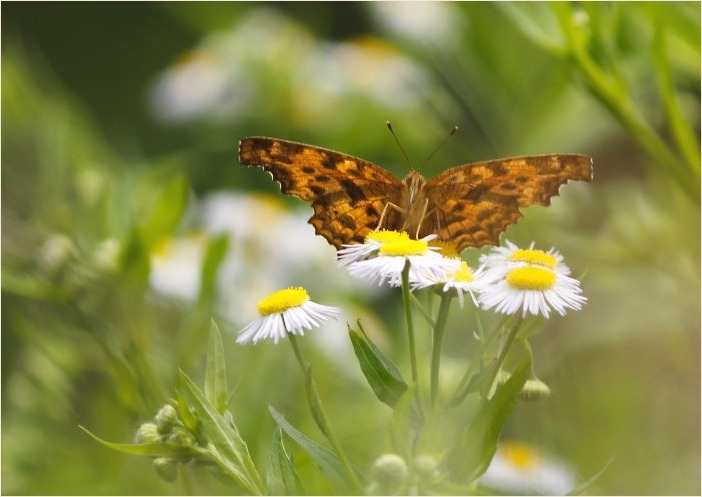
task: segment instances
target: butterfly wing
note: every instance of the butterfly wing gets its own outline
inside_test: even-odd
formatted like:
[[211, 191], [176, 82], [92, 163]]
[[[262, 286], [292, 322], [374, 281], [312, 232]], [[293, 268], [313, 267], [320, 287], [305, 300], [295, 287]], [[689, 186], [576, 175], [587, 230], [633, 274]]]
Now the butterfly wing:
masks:
[[367, 161], [334, 151], [305, 144], [264, 137], [248, 137], [239, 142], [239, 159], [242, 165], [263, 167], [280, 184], [282, 193], [293, 195], [312, 203], [314, 213], [309, 221], [317, 233], [338, 249], [344, 244], [363, 241], [366, 234], [377, 227], [384, 208], [388, 202], [399, 204], [403, 185], [399, 179], [384, 169]]
[[592, 175], [592, 158], [577, 154], [558, 154], [494, 160], [463, 165], [445, 171], [428, 182], [424, 187], [428, 201], [428, 214], [421, 233], [437, 233], [439, 238], [454, 243], [459, 252], [464, 248], [498, 244], [500, 234], [511, 224], [516, 222], [521, 215], [519, 208], [531, 205], [549, 205], [551, 197], [558, 194], [559, 188], [569, 180], [591, 181]]

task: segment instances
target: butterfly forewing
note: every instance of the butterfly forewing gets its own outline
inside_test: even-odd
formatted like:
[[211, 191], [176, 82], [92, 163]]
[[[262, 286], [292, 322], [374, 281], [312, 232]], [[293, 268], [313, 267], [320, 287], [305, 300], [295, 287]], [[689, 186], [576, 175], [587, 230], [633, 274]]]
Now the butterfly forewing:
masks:
[[270, 173], [275, 180], [279, 182], [283, 193], [293, 195], [312, 203], [314, 213], [309, 221], [314, 227], [316, 232], [338, 249], [344, 244], [362, 242], [367, 233], [377, 228], [384, 209], [388, 202], [399, 204], [403, 186], [399, 179], [384, 169], [372, 163], [355, 157], [330, 150], [294, 142], [264, 137], [249, 137], [240, 141], [239, 156], [241, 164], [249, 166], [260, 166]]
[[459, 252], [468, 246], [498, 245], [500, 233], [510, 224], [516, 222], [521, 215], [519, 208], [531, 205], [548, 205], [552, 196], [557, 195], [560, 187], [569, 180], [579, 180], [590, 181], [592, 174], [592, 158], [577, 154], [557, 154], [494, 160], [463, 165], [445, 171], [425, 184], [425, 192], [428, 203], [428, 213], [422, 228], [422, 233], [435, 232], [441, 239], [453, 242]]

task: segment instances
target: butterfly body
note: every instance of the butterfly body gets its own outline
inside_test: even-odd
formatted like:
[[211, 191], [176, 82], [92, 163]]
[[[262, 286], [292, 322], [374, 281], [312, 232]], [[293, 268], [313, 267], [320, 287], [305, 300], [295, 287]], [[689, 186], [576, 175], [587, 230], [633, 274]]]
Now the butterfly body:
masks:
[[414, 237], [436, 234], [442, 240], [454, 244], [459, 252], [467, 246], [498, 245], [500, 233], [522, 216], [518, 208], [536, 204], [548, 205], [552, 196], [557, 194], [561, 185], [572, 179], [590, 181], [592, 174], [592, 158], [578, 154], [558, 154], [501, 159], [462, 165], [446, 170], [428, 181], [417, 171], [412, 171], [402, 181], [383, 168], [362, 159], [319, 147], [267, 137], [248, 137], [240, 141], [239, 158], [242, 165], [263, 167], [280, 184], [282, 193], [294, 195], [312, 204], [314, 213], [309, 221], [318, 233], [339, 250], [343, 244], [361, 243], [370, 231], [381, 228], [404, 231]]

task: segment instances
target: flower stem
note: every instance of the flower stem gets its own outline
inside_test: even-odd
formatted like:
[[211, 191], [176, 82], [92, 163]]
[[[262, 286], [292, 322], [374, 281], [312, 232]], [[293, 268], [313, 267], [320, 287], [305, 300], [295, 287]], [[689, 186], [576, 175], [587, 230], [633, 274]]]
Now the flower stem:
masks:
[[326, 437], [332, 446], [344, 469], [348, 480], [358, 494], [364, 494], [363, 486], [358, 478], [341, 446], [338, 441], [332, 429], [325, 411], [323, 407], [322, 402], [311, 374], [311, 367], [304, 358], [297, 341], [297, 337], [289, 332], [288, 336], [298, 362], [303, 371], [305, 378], [305, 383], [308, 400], [312, 414], [320, 430]]
[[490, 374], [489, 380], [486, 384], [483, 399], [488, 399], [494, 383], [503, 364], [506, 356], [523, 322], [523, 320], [519, 319], [513, 324], [501, 349], [494, 366], [493, 370]]
[[438, 313], [434, 328], [432, 347], [430, 381], [431, 406], [435, 405], [438, 397], [439, 379], [442, 341], [449, 312], [452, 296], [447, 291], [442, 294]]
[[412, 314], [410, 302], [409, 277], [410, 262], [407, 259], [401, 275], [402, 281], [402, 294], [406, 317], [408, 336], [410, 358], [412, 379], [414, 384], [416, 401], [418, 411], [420, 418], [423, 418], [423, 413], [421, 405], [420, 392], [418, 378], [418, 372], [416, 354], [415, 343]]

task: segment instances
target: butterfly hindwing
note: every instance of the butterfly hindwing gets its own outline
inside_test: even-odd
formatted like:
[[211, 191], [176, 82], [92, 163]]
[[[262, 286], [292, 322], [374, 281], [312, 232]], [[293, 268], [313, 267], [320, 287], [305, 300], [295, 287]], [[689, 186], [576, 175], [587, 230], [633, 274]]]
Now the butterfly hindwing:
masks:
[[549, 205], [551, 197], [558, 194], [559, 188], [569, 180], [579, 180], [590, 181], [592, 176], [592, 158], [577, 154], [556, 154], [495, 160], [462, 165], [445, 171], [429, 181], [425, 186], [426, 197], [428, 201], [428, 215], [421, 232], [436, 232], [441, 239], [454, 243], [459, 251], [468, 246], [498, 245], [499, 235], [511, 224], [517, 221], [521, 215], [519, 208], [531, 205]]

